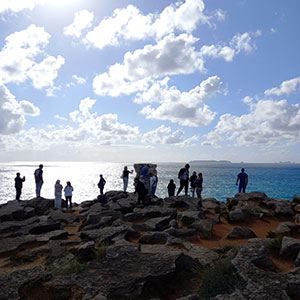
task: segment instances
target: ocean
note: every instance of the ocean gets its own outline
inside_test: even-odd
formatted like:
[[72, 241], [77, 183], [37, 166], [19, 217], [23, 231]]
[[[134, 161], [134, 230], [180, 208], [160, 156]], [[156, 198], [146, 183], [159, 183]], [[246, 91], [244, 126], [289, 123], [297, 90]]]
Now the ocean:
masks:
[[[0, 203], [6, 203], [7, 201], [15, 199], [14, 179], [17, 171], [21, 173], [21, 177], [25, 176], [26, 180], [23, 185], [21, 200], [27, 200], [35, 197], [35, 186], [33, 173], [40, 163], [44, 163], [44, 184], [42, 188], [41, 196], [47, 198], [54, 198], [54, 185], [56, 180], [60, 179], [63, 186], [66, 186], [66, 181], [70, 181], [74, 189], [73, 198], [73, 202], [79, 203], [83, 201], [95, 199], [99, 193], [97, 185], [99, 178], [99, 174], [103, 174], [107, 183], [104, 191], [115, 190], [122, 190], [123, 182], [120, 177], [122, 173], [124, 166], [127, 165], [129, 170], [134, 169], [132, 163], [76, 162], [0, 162]], [[200, 163], [191, 163], [190, 174], [194, 171], [203, 173], [203, 190], [202, 194], [203, 198], [215, 198], [220, 201], [226, 201], [226, 198], [232, 197], [238, 192], [235, 184], [237, 175], [243, 166], [249, 177], [249, 182], [246, 192], [257, 191], [266, 193], [269, 197], [281, 199], [292, 200], [294, 195], [300, 196], [300, 164], [262, 164], [210, 163], [202, 162]], [[177, 189], [179, 186], [179, 181], [177, 178], [178, 170], [183, 167], [186, 163], [157, 163], [158, 183], [156, 195], [159, 197], [167, 197], [167, 191], [166, 187], [170, 179], [174, 179]], [[133, 192], [134, 188], [133, 184], [134, 174], [129, 177], [128, 192]]]

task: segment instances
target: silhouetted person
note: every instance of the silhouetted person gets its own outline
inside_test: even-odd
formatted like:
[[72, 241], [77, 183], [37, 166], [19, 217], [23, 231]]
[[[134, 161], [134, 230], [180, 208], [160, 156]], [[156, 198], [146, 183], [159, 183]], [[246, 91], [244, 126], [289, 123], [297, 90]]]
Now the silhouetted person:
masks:
[[195, 181], [197, 178], [197, 173], [194, 171], [192, 175], [189, 180], [190, 180], [190, 185], [192, 193], [192, 197], [194, 198], [195, 194]]
[[155, 194], [157, 186], [158, 181], [158, 177], [154, 174], [150, 173], [150, 192], [152, 197], [156, 198]]
[[145, 205], [146, 204], [145, 201], [146, 194], [148, 193], [147, 189], [145, 188], [145, 184], [147, 184], [147, 180], [144, 175], [140, 175], [138, 180], [137, 182], [137, 186], [136, 190], [138, 194], [138, 200], [137, 202], [138, 206], [141, 202]]
[[170, 197], [175, 195], [175, 193], [176, 186], [173, 179], [171, 179], [167, 187], [168, 191], [169, 198]]
[[123, 184], [123, 189], [125, 193], [127, 190], [129, 177], [130, 176], [128, 175], [133, 173], [133, 170], [129, 171], [127, 167], [128, 166], [125, 166], [122, 174]]
[[199, 200], [198, 206], [202, 207], [202, 195], [201, 197], [203, 181], [202, 173], [199, 173], [194, 183], [195, 183], [195, 187], [197, 196]]
[[68, 209], [68, 201], [69, 203], [69, 207], [72, 208], [72, 193], [74, 190], [69, 180], [67, 183], [67, 184], [64, 189], [65, 196], [66, 202], [66, 206]]
[[20, 176], [20, 173], [16, 173], [15, 183], [16, 193], [16, 200], [20, 200], [21, 192], [22, 192], [23, 182], [25, 181], [25, 177], [24, 175], [22, 179]]
[[103, 195], [103, 193], [104, 187], [106, 183], [105, 179], [104, 179], [102, 174], [100, 175], [100, 179], [98, 185], [98, 186], [100, 190], [100, 194]]
[[63, 186], [60, 184], [60, 180], [57, 180], [54, 187], [55, 189], [55, 197], [54, 208], [59, 209], [61, 209], [62, 199], [62, 192]]
[[43, 166], [44, 165], [40, 164], [38, 169], [35, 170], [34, 174], [36, 186], [36, 197], [39, 198], [40, 196], [41, 189], [43, 184]]
[[242, 190], [243, 193], [245, 193], [246, 187], [248, 183], [248, 175], [244, 172], [245, 170], [243, 167], [241, 170], [241, 173], [238, 174], [236, 182], [236, 184], [237, 186], [239, 181], [239, 192], [240, 194]]
[[178, 196], [180, 192], [181, 192], [184, 187], [185, 189], [185, 196], [189, 195], [188, 194], [188, 190], [189, 176], [189, 171], [190, 165], [188, 164], [186, 164], [184, 168], [180, 169], [179, 174], [178, 172], [178, 177], [180, 180], [180, 186], [178, 190], [177, 195]]

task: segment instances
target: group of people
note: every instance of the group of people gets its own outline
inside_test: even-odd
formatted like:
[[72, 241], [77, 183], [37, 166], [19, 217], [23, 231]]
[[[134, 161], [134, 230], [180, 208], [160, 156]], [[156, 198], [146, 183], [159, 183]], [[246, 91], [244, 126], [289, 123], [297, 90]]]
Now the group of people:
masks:
[[[135, 187], [135, 191], [138, 195], [138, 204], [145, 203], [145, 196], [149, 193], [151, 197], [156, 197], [155, 193], [157, 187], [158, 179], [156, 174], [149, 172], [150, 164], [145, 164], [135, 178], [134, 183]], [[202, 194], [203, 177], [202, 173], [193, 172], [193, 173], [190, 177], [189, 174], [190, 165], [188, 164], [179, 170], [178, 177], [180, 181], [180, 185], [176, 195], [177, 197], [184, 188], [185, 195], [188, 196], [188, 192], [189, 184], [192, 194], [193, 199], [196, 193], [200, 206], [202, 199], [201, 192]], [[54, 207], [61, 210], [62, 202], [62, 191], [64, 191], [67, 204], [72, 209], [72, 194], [74, 190], [70, 182], [68, 180], [64, 189], [59, 180], [57, 180], [54, 186], [54, 190], [55, 198]], [[43, 179], [43, 166], [41, 163], [38, 169], [35, 170], [34, 175], [36, 187], [36, 197], [40, 198], [41, 189], [44, 182]], [[246, 187], [248, 183], [248, 176], [243, 167], [237, 177], [236, 185], [239, 185], [239, 193], [245, 193]], [[25, 176], [21, 177], [20, 173], [16, 173], [15, 183], [16, 193], [16, 200], [20, 200], [23, 183], [25, 180]], [[121, 176], [123, 180], [123, 190], [126, 194], [129, 180], [129, 174], [133, 174], [133, 170], [129, 171], [127, 166], [125, 166]], [[167, 186], [169, 198], [170, 197], [175, 195], [176, 186], [172, 178]], [[98, 187], [100, 190], [100, 195], [103, 195], [106, 181], [101, 173], [100, 175], [100, 179], [98, 183]]]
[[[194, 171], [191, 177], [189, 174], [190, 165], [186, 164], [185, 167], [180, 169], [178, 174], [178, 178], [180, 181], [180, 185], [176, 195], [177, 197], [184, 188], [185, 195], [187, 196], [188, 194], [189, 182], [192, 193], [192, 197], [194, 198], [196, 193], [198, 199], [200, 199], [200, 204], [202, 199], [201, 193], [202, 191], [203, 178], [202, 173], [198, 173], [198, 174]], [[169, 197], [174, 196], [175, 194], [176, 186], [173, 179], [171, 179], [167, 187]]]
[[[66, 206], [70, 208], [72, 208], [72, 194], [74, 190], [72, 186], [70, 181], [67, 181], [66, 185], [63, 189], [63, 187], [60, 182], [60, 180], [56, 180], [54, 187], [54, 193], [55, 199], [54, 204], [54, 208], [61, 209], [62, 205], [62, 192], [64, 191], [66, 202]], [[38, 168], [38, 169], [35, 170], [34, 175], [35, 182], [36, 188], [36, 198], [40, 198], [41, 191], [43, 183], [44, 183], [43, 178], [43, 164], [40, 164]], [[21, 177], [20, 172], [16, 173], [15, 183], [16, 193], [16, 200], [20, 200], [21, 193], [22, 191], [23, 183], [25, 180], [25, 176]]]

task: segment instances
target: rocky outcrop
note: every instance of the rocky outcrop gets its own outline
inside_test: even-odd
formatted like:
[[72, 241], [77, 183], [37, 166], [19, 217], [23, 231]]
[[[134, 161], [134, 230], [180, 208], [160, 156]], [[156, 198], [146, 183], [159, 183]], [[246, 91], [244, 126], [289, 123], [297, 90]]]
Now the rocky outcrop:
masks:
[[[297, 299], [300, 285], [300, 246], [298, 218], [293, 219], [298, 207], [285, 201], [270, 198], [262, 193], [237, 194], [226, 203], [220, 202], [213, 198], [203, 199], [201, 208], [197, 199], [182, 197], [173, 197], [162, 199], [149, 199], [147, 207], [137, 206], [137, 195], [120, 191], [110, 191], [96, 199], [74, 204], [73, 210], [53, 210], [53, 199], [34, 199], [27, 201], [12, 201], [0, 206], [0, 299], [19, 299], [104, 300], [131, 299], [136, 300], [165, 299], [190, 300], [203, 299], [203, 283], [208, 270], [221, 270], [226, 267], [241, 284], [232, 284], [229, 289], [214, 289], [210, 299], [251, 299], [274, 299]], [[254, 220], [264, 220], [264, 218], [282, 218], [280, 224], [269, 235], [274, 235], [274, 239], [255, 238], [256, 233], [247, 227]], [[270, 256], [272, 241], [276, 248], [280, 245], [277, 259], [293, 258], [295, 265], [295, 269], [282, 274]], [[224, 281], [221, 273], [213, 280], [218, 284]], [[241, 245], [232, 247], [231, 243]], [[225, 235], [220, 238], [220, 231]]]

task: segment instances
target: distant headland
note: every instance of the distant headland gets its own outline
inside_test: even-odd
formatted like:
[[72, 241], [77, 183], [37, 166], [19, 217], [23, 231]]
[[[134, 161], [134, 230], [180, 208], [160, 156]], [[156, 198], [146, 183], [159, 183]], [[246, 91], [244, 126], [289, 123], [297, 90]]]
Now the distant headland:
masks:
[[225, 164], [230, 164], [233, 162], [226, 160], [191, 160], [193, 161], [188, 162], [193, 164], [200, 163], [210, 163], [223, 164], [227, 163]]

